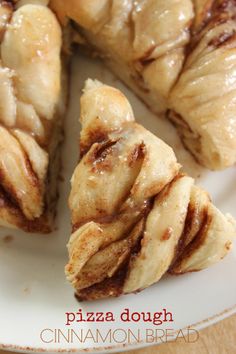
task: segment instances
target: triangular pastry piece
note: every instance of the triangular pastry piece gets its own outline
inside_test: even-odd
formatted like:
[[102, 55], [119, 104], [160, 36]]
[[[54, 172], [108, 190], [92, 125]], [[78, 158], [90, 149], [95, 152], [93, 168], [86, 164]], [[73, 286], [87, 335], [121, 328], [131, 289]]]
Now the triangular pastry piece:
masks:
[[58, 0], [51, 0], [50, 4], [60, 20], [65, 25], [70, 21], [75, 34], [72, 38], [81, 44], [89, 47], [104, 60], [109, 67], [155, 112], [168, 112], [168, 117], [177, 125], [179, 134], [184, 144], [201, 164], [213, 170], [223, 169], [236, 163], [236, 108], [235, 61], [236, 49], [235, 22], [236, 6], [234, 0], [136, 0], [100, 0], [73, 0], [68, 1]]
[[[61, 140], [61, 122], [65, 109], [65, 94], [62, 90], [61, 81], [65, 78], [62, 74], [61, 53], [61, 29], [56, 17], [48, 7], [44, 5], [46, 1], [19, 1], [15, 4], [11, 1], [0, 1], [0, 225], [13, 227], [32, 232], [50, 232], [53, 226], [53, 218], [55, 211], [55, 202], [57, 198], [57, 191], [56, 184], [59, 165], [58, 144]], [[64, 92], [67, 84], [63, 84]]]
[[126, 97], [118, 90], [89, 79], [86, 83], [84, 93], [81, 98], [81, 119], [82, 129], [80, 139], [81, 159], [73, 174], [69, 205], [71, 211], [73, 231], [68, 244], [69, 261], [66, 267], [66, 276], [74, 287], [79, 298], [89, 300], [139, 291], [158, 281], [167, 272], [177, 274], [204, 269], [217, 262], [225, 256], [231, 248], [232, 240], [236, 233], [236, 228], [233, 220], [229, 215], [224, 216], [211, 202], [207, 193], [195, 185], [192, 178], [182, 173], [173, 151], [170, 147], [135, 121], [132, 109]]

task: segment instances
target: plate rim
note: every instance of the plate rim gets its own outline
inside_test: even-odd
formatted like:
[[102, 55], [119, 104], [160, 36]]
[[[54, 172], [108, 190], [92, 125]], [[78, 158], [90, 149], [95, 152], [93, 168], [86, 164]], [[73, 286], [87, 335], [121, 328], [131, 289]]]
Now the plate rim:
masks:
[[[0, 343], [0, 350], [12, 351], [18, 353], [51, 353], [49, 354], [58, 353], [75, 353], [82, 354], [87, 353], [91, 354], [95, 353], [97, 354], [112, 353], [118, 353], [131, 350], [137, 350], [145, 347], [149, 347], [162, 344], [161, 343], [149, 343], [143, 341], [126, 344], [119, 344], [111, 346], [96, 347], [79, 349], [75, 348], [60, 348], [56, 349], [50, 348], [31, 347], [25, 346], [23, 347], [16, 344], [6, 344]], [[195, 323], [174, 331], [174, 333], [187, 330], [189, 328], [193, 328], [197, 330], [201, 330], [219, 322], [235, 314], [236, 314], [236, 302], [235, 305], [225, 309], [218, 313]], [[164, 344], [172, 341], [170, 340], [163, 344]]]

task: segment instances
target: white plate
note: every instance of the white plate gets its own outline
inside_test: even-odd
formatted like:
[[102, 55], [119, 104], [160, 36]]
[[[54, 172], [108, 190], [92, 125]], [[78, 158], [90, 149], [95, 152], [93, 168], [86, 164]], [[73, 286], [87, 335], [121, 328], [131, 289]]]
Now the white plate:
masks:
[[[66, 126], [65, 143], [63, 147], [63, 175], [65, 180], [60, 185], [60, 197], [58, 217], [58, 231], [46, 236], [25, 234], [21, 232], [3, 229], [0, 232], [0, 348], [37, 351], [87, 350], [92, 351], [97, 347], [102, 353], [105, 349], [109, 352], [146, 345], [145, 330], [156, 328], [164, 330], [168, 328], [175, 330], [191, 325], [197, 330], [234, 312], [236, 300], [236, 251], [234, 250], [228, 257], [218, 264], [204, 271], [176, 277], [168, 276], [155, 285], [138, 294], [125, 296], [119, 298], [90, 303], [78, 303], [73, 294], [73, 290], [65, 279], [63, 268], [67, 260], [67, 252], [65, 246], [70, 233], [69, 213], [67, 207], [67, 199], [69, 191], [69, 180], [78, 159], [79, 107], [79, 100], [84, 80], [89, 77], [98, 79], [121, 89], [126, 93], [132, 104], [138, 121], [173, 146], [186, 171], [197, 178], [199, 184], [209, 190], [216, 205], [224, 212], [229, 212], [236, 217], [235, 203], [236, 197], [235, 169], [214, 173], [204, 170], [195, 163], [191, 157], [181, 146], [174, 129], [169, 123], [156, 117], [133, 94], [108, 72], [100, 62], [76, 56], [73, 61], [71, 99]], [[119, 314], [126, 308], [135, 311], [144, 311], [159, 312], [164, 308], [173, 313], [174, 322], [167, 322], [157, 326], [145, 322], [133, 323], [123, 323], [119, 321]], [[66, 326], [65, 312], [76, 312], [80, 307], [85, 311], [113, 312], [116, 318], [115, 322], [89, 323], [84, 322]], [[68, 343], [63, 337], [50, 343], [44, 343], [53, 339], [54, 329], [60, 329], [64, 335], [70, 333], [68, 329], [74, 329], [79, 334], [82, 328], [86, 337], [90, 328], [93, 336], [97, 328], [103, 336], [111, 329], [112, 333], [105, 342], [84, 338], [84, 344], [75, 338], [73, 343]], [[137, 336], [140, 329], [140, 343], [135, 342], [129, 329]], [[42, 334], [43, 342], [39, 337], [43, 329], [49, 329]], [[124, 337], [130, 335], [130, 344]], [[174, 339], [170, 337], [162, 339]]]

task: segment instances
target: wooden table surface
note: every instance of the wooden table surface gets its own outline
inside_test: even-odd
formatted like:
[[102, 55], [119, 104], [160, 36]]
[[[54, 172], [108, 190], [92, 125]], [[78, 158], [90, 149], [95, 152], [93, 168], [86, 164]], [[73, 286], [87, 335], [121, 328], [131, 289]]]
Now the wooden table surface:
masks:
[[[143, 349], [133, 351], [125, 352], [125, 354], [156, 354], [154, 353], [163, 354], [227, 354], [236, 354], [236, 315], [234, 315], [229, 318], [222, 321], [217, 324], [207, 328], [199, 332], [199, 338], [197, 342], [193, 343], [187, 343], [181, 338], [177, 340], [177, 341]], [[1, 351], [0, 349], [0, 354], [8, 354], [11, 352]]]

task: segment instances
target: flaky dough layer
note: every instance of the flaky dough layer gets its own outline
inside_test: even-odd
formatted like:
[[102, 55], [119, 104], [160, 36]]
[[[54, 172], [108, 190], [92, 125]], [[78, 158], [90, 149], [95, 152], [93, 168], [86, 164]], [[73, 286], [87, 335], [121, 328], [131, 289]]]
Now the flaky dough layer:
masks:
[[236, 45], [235, 26], [236, 5], [234, 0], [128, 0], [104, 0], [100, 1], [92, 0], [87, 1], [79, 0], [73, 1], [51, 0], [51, 5], [64, 25], [71, 19], [74, 30], [80, 35], [75, 37], [80, 44], [90, 46], [98, 53], [112, 70], [143, 99], [152, 110], [159, 113], [167, 111], [169, 117], [177, 127], [184, 144], [188, 149], [201, 164], [212, 170], [219, 170], [234, 165], [236, 161], [236, 110], [235, 67]]
[[68, 244], [69, 261], [66, 267], [66, 276], [74, 287], [79, 298], [89, 300], [139, 291], [158, 281], [168, 271], [174, 274], [196, 271], [208, 267], [222, 259], [230, 250], [233, 238], [236, 234], [235, 223], [229, 215], [224, 216], [211, 202], [207, 193], [195, 185], [193, 179], [181, 173], [179, 165], [171, 148], [135, 121], [131, 106], [123, 94], [119, 90], [88, 79], [81, 100], [81, 148], [82, 158], [75, 170], [71, 181], [72, 185], [69, 201], [72, 218], [73, 231]]
[[53, 12], [41, 1], [18, 1], [15, 5], [8, 1], [0, 1], [0, 225], [15, 227], [31, 232], [49, 232], [52, 228], [56, 194], [55, 182], [58, 170], [58, 158], [57, 147], [61, 137], [61, 122], [65, 109], [65, 104], [61, 84], [62, 76], [61, 49], [61, 28]]

